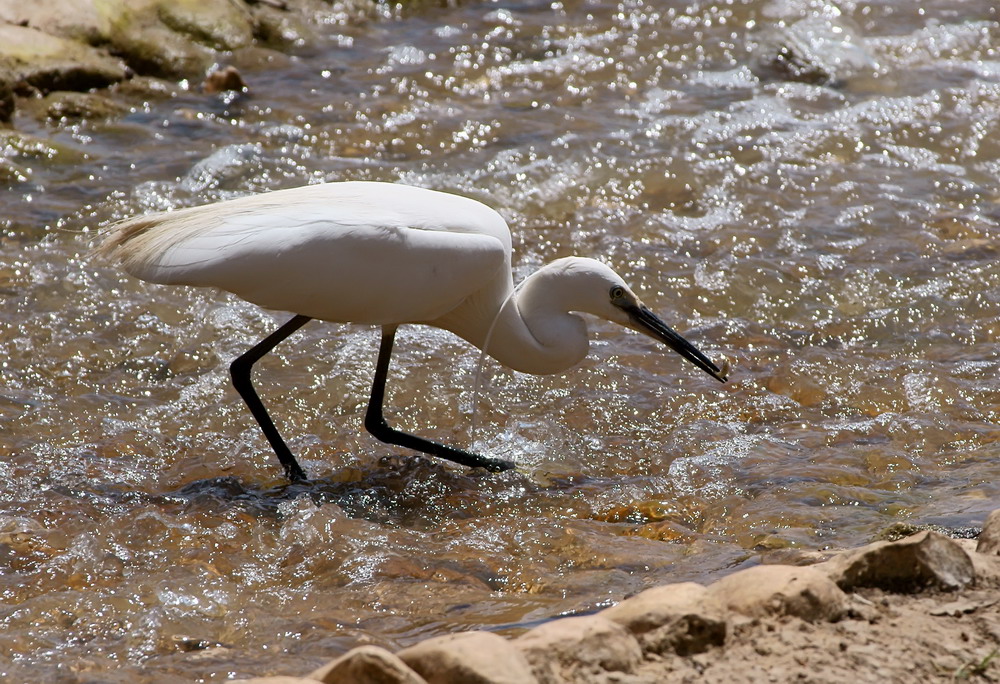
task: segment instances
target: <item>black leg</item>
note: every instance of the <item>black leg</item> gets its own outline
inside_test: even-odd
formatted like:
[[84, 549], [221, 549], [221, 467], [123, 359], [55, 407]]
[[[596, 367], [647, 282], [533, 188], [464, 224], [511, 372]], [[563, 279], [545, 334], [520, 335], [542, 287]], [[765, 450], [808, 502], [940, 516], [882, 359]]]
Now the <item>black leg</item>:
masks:
[[303, 315], [297, 315], [231, 363], [230, 370], [233, 384], [247, 405], [272, 447], [285, 471], [287, 477], [293, 482], [303, 481], [308, 478], [286, 445], [252, 385], [251, 374], [253, 364], [270, 351], [278, 344], [300, 328], [311, 319]]
[[365, 421], [365, 428], [380, 441], [412, 449], [470, 467], [482, 467], [492, 472], [504, 471], [516, 467], [512, 462], [488, 458], [473, 454], [393, 429], [386, 422], [383, 416], [383, 406], [386, 380], [396, 331], [395, 326], [384, 326], [382, 334], [378, 359]]

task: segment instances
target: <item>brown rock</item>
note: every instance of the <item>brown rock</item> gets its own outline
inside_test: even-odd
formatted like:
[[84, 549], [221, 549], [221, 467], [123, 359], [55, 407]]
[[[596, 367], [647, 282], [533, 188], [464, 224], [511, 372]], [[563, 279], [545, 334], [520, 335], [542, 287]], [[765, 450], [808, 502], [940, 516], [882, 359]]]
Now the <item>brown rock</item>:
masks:
[[0, 72], [6, 72], [17, 88], [33, 89], [45, 93], [57, 90], [87, 91], [92, 88], [100, 88], [126, 79], [130, 74], [124, 63], [98, 50], [74, 41], [47, 34], [31, 28], [0, 23]]
[[426, 684], [426, 680], [409, 667], [397, 656], [382, 648], [374, 646], [362, 646], [353, 649], [339, 658], [311, 673], [308, 678], [328, 684], [350, 683], [355, 684]]
[[209, 94], [215, 94], [227, 91], [237, 91], [244, 92], [247, 90], [247, 86], [238, 69], [230, 65], [223, 68], [212, 71], [206, 78], [202, 85], [204, 91]]
[[156, 18], [171, 29], [213, 49], [222, 50], [232, 50], [249, 45], [253, 39], [253, 23], [249, 12], [242, 3], [235, 3], [230, 0], [155, 0]]
[[845, 591], [858, 587], [874, 587], [896, 592], [913, 592], [929, 586], [949, 590], [961, 588], [973, 582], [975, 578], [974, 566], [968, 554], [954, 541], [937, 532], [925, 531], [896, 542], [878, 542], [846, 552], [814, 567], [824, 572]]
[[116, 30], [112, 39], [115, 52], [122, 55], [131, 67], [140, 73], [168, 79], [190, 78], [203, 75], [214, 59], [212, 50], [195, 42], [163, 25], [157, 24], [143, 24], [135, 21], [135, 27], [131, 26], [127, 29]]
[[651, 588], [601, 612], [600, 616], [622, 625], [637, 637], [643, 650], [661, 654], [671, 651], [683, 656], [699, 653], [724, 644], [727, 633], [728, 623], [724, 608], [714, 596], [710, 596], [704, 586], [694, 583], [678, 583]]
[[315, 684], [315, 680], [311, 679], [288, 676], [269, 676], [265, 677], [237, 680], [242, 684]]
[[533, 684], [536, 680], [526, 659], [512, 644], [502, 637], [488, 632], [475, 631], [453, 634], [429, 639], [399, 652], [398, 656], [403, 662], [422, 676], [430, 684]]
[[708, 586], [708, 593], [731, 610], [752, 617], [778, 616], [783, 615], [794, 616], [810, 622], [838, 620], [847, 611], [847, 597], [826, 574], [812, 567], [800, 567], [775, 565], [753, 567], [730, 575]]
[[984, 523], [983, 528], [979, 536], [976, 551], [978, 553], [992, 555], [1000, 555], [1000, 508], [991, 512]]
[[65, 91], [56, 91], [46, 96], [41, 103], [48, 117], [55, 120], [64, 119], [108, 119], [128, 112], [128, 108], [111, 98], [94, 93], [84, 93]]
[[632, 672], [641, 661], [642, 653], [637, 640], [622, 626], [603, 617], [595, 615], [559, 619], [540, 626], [517, 638], [514, 643], [525, 655], [535, 675], [542, 684], [555, 684], [567, 681], [591, 681], [589, 674], [595, 671]]

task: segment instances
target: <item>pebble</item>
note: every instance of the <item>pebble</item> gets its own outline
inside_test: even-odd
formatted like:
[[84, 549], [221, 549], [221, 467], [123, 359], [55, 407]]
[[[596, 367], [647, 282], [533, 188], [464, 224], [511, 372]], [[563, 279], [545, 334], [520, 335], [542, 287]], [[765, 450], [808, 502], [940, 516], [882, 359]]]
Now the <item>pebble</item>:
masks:
[[204, 92], [211, 94], [215, 94], [228, 91], [246, 92], [248, 88], [239, 70], [230, 65], [223, 68], [214, 70], [207, 76], [202, 85]]

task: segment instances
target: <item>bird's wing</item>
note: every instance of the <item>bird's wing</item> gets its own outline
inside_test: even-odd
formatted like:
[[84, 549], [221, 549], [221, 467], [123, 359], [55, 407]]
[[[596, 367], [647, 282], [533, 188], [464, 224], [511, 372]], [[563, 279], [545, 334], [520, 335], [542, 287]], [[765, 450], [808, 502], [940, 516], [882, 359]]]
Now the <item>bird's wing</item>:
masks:
[[267, 308], [291, 311], [324, 320], [381, 324], [433, 320], [498, 278], [509, 278], [510, 234], [501, 217], [484, 205], [461, 197], [403, 186], [369, 183], [339, 183], [277, 192], [141, 218], [119, 228], [118, 246], [112, 247], [131, 273], [152, 282], [219, 287]]

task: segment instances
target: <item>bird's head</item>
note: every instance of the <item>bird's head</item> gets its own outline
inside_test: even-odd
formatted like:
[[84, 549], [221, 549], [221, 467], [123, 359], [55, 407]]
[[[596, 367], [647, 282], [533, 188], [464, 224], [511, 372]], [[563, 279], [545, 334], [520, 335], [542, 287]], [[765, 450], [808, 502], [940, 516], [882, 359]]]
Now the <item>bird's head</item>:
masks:
[[574, 290], [573, 297], [576, 303], [573, 309], [600, 317], [641, 333], [664, 344], [719, 381], [726, 382], [729, 368], [725, 361], [721, 368], [645, 306], [619, 275], [609, 267], [595, 260], [573, 257], [555, 262], [551, 265], [564, 272], [567, 285], [571, 282]]

